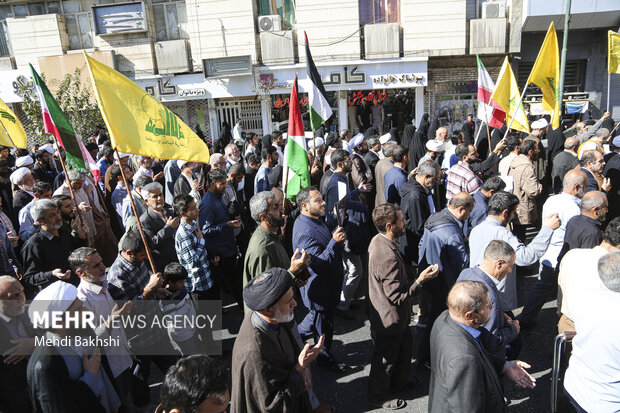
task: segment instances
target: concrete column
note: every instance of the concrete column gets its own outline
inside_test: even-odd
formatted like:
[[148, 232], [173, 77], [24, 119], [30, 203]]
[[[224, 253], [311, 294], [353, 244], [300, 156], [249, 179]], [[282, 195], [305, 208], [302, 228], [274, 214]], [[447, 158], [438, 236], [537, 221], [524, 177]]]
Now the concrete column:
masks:
[[338, 91], [338, 127], [337, 132], [344, 129], [348, 129], [349, 125], [348, 124], [348, 116], [347, 109], [348, 111], [347, 92], [345, 91]]
[[215, 99], [207, 99], [208, 118], [211, 137], [213, 144], [219, 137], [219, 124], [216, 109]]
[[271, 111], [272, 107], [271, 99], [269, 95], [265, 96], [261, 96], [261, 114], [263, 130], [263, 135], [272, 133]]
[[422, 117], [424, 113], [424, 95], [425, 87], [415, 87], [415, 124], [416, 128], [419, 127]]

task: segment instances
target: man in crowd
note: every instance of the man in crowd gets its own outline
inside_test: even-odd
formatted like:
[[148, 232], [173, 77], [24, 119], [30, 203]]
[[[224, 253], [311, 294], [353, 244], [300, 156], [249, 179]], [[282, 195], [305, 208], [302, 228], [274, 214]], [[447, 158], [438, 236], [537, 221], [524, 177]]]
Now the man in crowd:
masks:
[[408, 164], [408, 158], [409, 154], [407, 149], [401, 146], [396, 146], [392, 152], [393, 166], [386, 173], [384, 178], [385, 192], [385, 198], [387, 203], [400, 204], [401, 198], [401, 190], [407, 179], [407, 173], [404, 171]]
[[[129, 167], [130, 166], [122, 166], [123, 170], [121, 175], [121, 165], [113, 165], [111, 168], [111, 178], [117, 180], [116, 186], [111, 195], [111, 204], [115, 215], [121, 227], [123, 223], [122, 214], [122, 207], [124, 199], [127, 198], [128, 192], [132, 189], [131, 184], [133, 181], [133, 173]], [[125, 187], [122, 174], [124, 174], [130, 188]], [[142, 174], [138, 176], [149, 176], [146, 174]]]
[[131, 369], [132, 365], [132, 359], [130, 355], [125, 331], [117, 327], [106, 326], [105, 321], [109, 323], [121, 316], [128, 314], [131, 308], [131, 303], [126, 303], [121, 307], [114, 303], [112, 298], [107, 289], [106, 268], [100, 256], [95, 249], [88, 247], [82, 247], [73, 251], [67, 260], [73, 272], [81, 279], [77, 289], [77, 297], [83, 304], [82, 308], [94, 314], [96, 326], [94, 333], [101, 338], [111, 337], [119, 340], [119, 346], [112, 346], [101, 349], [106, 355], [111, 374], [110, 378], [114, 381], [117, 392], [124, 409], [131, 409], [130, 391], [132, 375]]
[[606, 219], [608, 208], [608, 202], [605, 194], [598, 191], [586, 192], [582, 198], [580, 204], [581, 214], [571, 217], [566, 226], [566, 232], [564, 238], [564, 245], [558, 257], [558, 263], [567, 251], [577, 248], [592, 248], [600, 243], [602, 239], [602, 233], [603, 223]]
[[347, 202], [353, 200], [357, 200], [359, 194], [362, 192], [366, 193], [370, 191], [371, 185], [367, 183], [363, 183], [358, 187], [349, 191], [349, 184], [348, 175], [351, 171], [352, 167], [351, 155], [345, 149], [338, 149], [331, 154], [331, 165], [334, 172], [327, 186], [325, 198], [327, 215], [327, 222], [331, 229], [337, 224], [333, 210], [336, 203], [347, 196]]
[[237, 245], [235, 239], [234, 231], [240, 227], [241, 223], [239, 219], [231, 219], [227, 206], [222, 199], [226, 188], [226, 175], [224, 171], [215, 169], [209, 172], [207, 178], [208, 189], [201, 201], [199, 211], [199, 224], [205, 239], [206, 244], [210, 246], [210, 257], [219, 257], [213, 266], [212, 271], [221, 288], [233, 295], [240, 309], [243, 310], [243, 303], [241, 295], [242, 285], [241, 272], [237, 262]]
[[340, 227], [332, 234], [321, 217], [325, 216], [325, 202], [316, 188], [308, 187], [301, 190], [297, 196], [297, 202], [302, 213], [295, 222], [293, 229], [293, 249], [301, 251], [305, 250], [310, 256], [310, 277], [305, 285], [301, 289], [302, 299], [309, 312], [299, 326], [299, 332], [303, 340], [313, 338], [317, 344], [320, 336], [325, 336], [325, 346], [322, 351], [318, 363], [336, 372], [344, 372], [346, 368], [345, 364], [336, 362], [331, 352], [331, 346], [333, 335], [333, 321], [334, 309], [339, 303], [341, 288], [343, 280], [342, 249], [346, 237], [344, 229]]
[[235, 143], [231, 143], [226, 146], [224, 150], [226, 159], [226, 172], [228, 172], [232, 166], [236, 164], [241, 160], [240, 151], [238, 147]]
[[243, 130], [242, 124], [242, 120], [241, 119], [237, 119], [237, 120], [234, 127], [233, 128], [233, 140], [235, 145], [244, 146], [242, 145], [246, 142], [245, 141], [242, 136]]
[[256, 154], [252, 153], [254, 154], [247, 155], [245, 159], [246, 163], [245, 168], [245, 181], [248, 182], [244, 184], [244, 198], [247, 204], [252, 197], [255, 193], [254, 190], [254, 186], [255, 178], [260, 167], [260, 154]]
[[271, 185], [269, 184], [268, 177], [273, 167], [275, 167], [278, 163], [278, 156], [276, 148], [272, 146], [263, 147], [261, 154], [262, 158], [262, 163], [255, 177], [254, 184], [254, 194], [263, 191], [268, 191], [271, 189]]
[[620, 339], [620, 329], [609, 327], [615, 325], [620, 314], [620, 252], [615, 251], [605, 255], [598, 260], [598, 277], [604, 288], [593, 289], [583, 296], [584, 303], [588, 303], [573, 315], [574, 319], [576, 335], [572, 342], [573, 349], [569, 366], [564, 379], [564, 385], [568, 399], [577, 412], [599, 412], [616, 410], [620, 402], [620, 384], [617, 379], [617, 372], [620, 368], [620, 362], [617, 356]]
[[371, 334], [374, 346], [368, 383], [368, 399], [373, 406], [394, 409], [404, 407], [405, 403], [402, 399], [391, 399], [391, 393], [411, 388], [420, 383], [411, 381], [410, 373], [413, 339], [409, 325], [411, 318], [411, 298], [420, 285], [438, 275], [438, 265], [428, 266], [419, 276], [414, 283], [410, 283], [407, 267], [399, 251], [398, 238], [404, 234], [403, 214], [394, 204], [384, 204], [376, 207], [373, 213], [373, 221], [379, 233], [373, 239], [369, 247], [369, 287]]
[[579, 139], [576, 137], [570, 137], [565, 140], [564, 145], [564, 150], [556, 155], [553, 159], [553, 165], [551, 177], [552, 178], [553, 192], [557, 194], [562, 192], [562, 182], [565, 175], [568, 171], [575, 168], [579, 163], [577, 156], [577, 149], [579, 145]]
[[32, 190], [34, 196], [33, 200], [21, 209], [18, 214], [19, 228], [19, 237], [22, 242], [26, 242], [32, 235], [35, 231], [34, 221], [31, 215], [30, 210], [33, 204], [38, 200], [51, 198], [52, 194], [52, 188], [50, 184], [44, 181], [34, 183]]
[[[560, 227], [561, 223], [556, 213], [545, 217], [541, 229], [536, 237], [527, 245], [521, 242], [507, 227], [516, 213], [519, 201], [515, 195], [504, 191], [500, 191], [491, 197], [488, 204], [488, 214], [485, 220], [474, 228], [469, 236], [470, 268], [482, 263], [484, 259], [483, 253], [493, 240], [501, 240], [507, 242], [516, 252], [515, 264], [521, 266], [528, 266], [538, 262], [547, 249], [554, 230]], [[506, 277], [504, 282], [498, 286], [504, 305], [504, 311], [512, 311], [518, 307], [517, 299], [516, 270], [513, 266], [511, 271]]]
[[369, 138], [367, 142], [368, 146], [368, 152], [364, 155], [364, 160], [366, 164], [371, 170], [374, 176], [375, 172], [375, 168], [381, 157], [380, 154], [381, 148], [381, 144], [378, 137], [374, 136]]
[[33, 199], [32, 188], [35, 182], [29, 169], [24, 167], [19, 167], [10, 176], [10, 180], [12, 184], [19, 188], [13, 198], [13, 208], [14, 214], [16, 214]]
[[[33, 178], [37, 181], [45, 181], [52, 186], [57, 173], [56, 169], [52, 165], [52, 155], [47, 150], [43, 149], [35, 152], [36, 164], [32, 170]], [[52, 151], [54, 150], [50, 148]]]
[[[49, 323], [45, 326], [47, 339], [55, 339], [50, 346], [37, 346], [30, 357], [27, 369], [27, 378], [30, 397], [33, 405], [33, 411], [42, 412], [67, 412], [74, 411], [111, 412], [117, 410], [121, 404], [113, 385], [101, 363], [101, 350], [97, 348], [88, 348], [81, 346], [64, 345], [61, 339], [66, 338], [72, 343], [76, 330], [55, 327], [53, 323]], [[53, 311], [63, 313], [63, 319], [71, 318], [79, 319], [82, 303], [77, 297], [77, 288], [73, 285], [58, 281], [49, 285], [38, 293], [29, 308], [29, 314], [32, 320], [37, 314]]]
[[611, 187], [607, 192], [609, 204], [609, 216], [620, 216], [620, 134], [614, 138], [610, 146], [612, 152], [605, 157], [606, 163], [605, 167], [603, 171], [603, 175], [605, 178], [609, 178], [610, 186]]
[[43, 199], [35, 202], [31, 209], [32, 218], [40, 228], [25, 244], [22, 249], [22, 254], [24, 266], [24, 284], [26, 291], [26, 295], [30, 298], [43, 289], [58, 279], [78, 285], [78, 277], [70, 271], [67, 259], [70, 253], [77, 248], [86, 245], [88, 231], [86, 226], [76, 224], [72, 233], [66, 230], [61, 230], [62, 222], [56, 203], [49, 199]]
[[583, 121], [577, 122], [570, 128], [563, 132], [566, 138], [574, 136], [579, 139], [580, 144], [588, 140], [595, 132], [599, 130], [605, 120], [610, 116], [610, 112], [605, 112], [601, 118], [592, 125], [586, 126]]
[[[141, 175], [134, 180], [134, 186], [131, 192], [134, 203], [139, 217], [145, 212], [147, 207], [145, 202], [141, 195], [141, 191], [144, 186], [153, 182], [151, 178], [146, 175]], [[129, 196], [123, 199], [122, 208], [122, 212], [123, 228], [128, 229], [136, 226], [136, 220]]]
[[[597, 191], [601, 190], [606, 192], [611, 188], [611, 184], [609, 178], [602, 178], [602, 173], [605, 167], [605, 163], [603, 155], [600, 151], [594, 150], [589, 150], [584, 152], [579, 162], [581, 169], [587, 176], [587, 185], [586, 192], [593, 191]], [[602, 184], [599, 185], [598, 179], [602, 179]]]
[[486, 354], [481, 341], [479, 328], [488, 322], [492, 308], [488, 289], [484, 283], [473, 281], [460, 281], [454, 285], [448, 296], [447, 308], [435, 323], [431, 337], [432, 347], [432, 371], [431, 375], [428, 411], [434, 413], [459, 411], [484, 412], [503, 412], [506, 408], [499, 374], [504, 374], [521, 388], [534, 388], [536, 380], [524, 370], [530, 366], [524, 362], [499, 360]]
[[505, 141], [506, 147], [508, 154], [500, 160], [498, 168], [499, 174], [503, 177], [507, 177], [509, 170], [511, 164], [514, 158], [518, 156], [520, 152], [520, 147], [522, 143], [522, 139], [518, 136], [514, 135], [507, 136]]
[[169, 262], [177, 262], [177, 257], [175, 249], [175, 237], [176, 231], [179, 225], [179, 218], [175, 216], [173, 211], [164, 205], [164, 196], [162, 192], [162, 187], [157, 181], [144, 186], [141, 191], [142, 197], [145, 201], [147, 208], [140, 218], [140, 221], [145, 234], [152, 243], [153, 258], [156, 268], [163, 269]]
[[[501, 177], [496, 175], [487, 179], [482, 185], [478, 191], [473, 194], [473, 196], [475, 203], [474, 208], [470, 214], [468, 231], [486, 219], [488, 206], [488, 202], [492, 195], [500, 191], [502, 191], [506, 188], [506, 184]], [[465, 234], [469, 236], [469, 233]]]
[[296, 304], [293, 291], [293, 280], [288, 271], [281, 268], [272, 268], [249, 281], [243, 290], [243, 300], [251, 310], [244, 319], [234, 344], [232, 358], [232, 398], [231, 413], [258, 413], [270, 410], [286, 412], [312, 412], [307, 390], [311, 385], [309, 365], [318, 357], [323, 348], [324, 336], [319, 339], [313, 348], [308, 344], [300, 348], [291, 329]]
[[469, 265], [469, 250], [464, 238], [463, 227], [474, 205], [473, 197], [466, 193], [457, 193], [449, 202], [447, 208], [430, 216], [424, 226], [424, 232], [419, 245], [419, 263], [418, 270], [422, 271], [433, 264], [439, 264], [439, 276], [428, 282], [425, 288], [431, 295], [431, 305], [429, 322], [424, 332], [424, 337], [419, 349], [418, 359], [419, 363], [429, 362], [429, 350], [430, 330], [434, 321], [445, 308], [445, 304], [448, 293], [456, 281], [460, 272]]
[[203, 355], [192, 355], [181, 359], [167, 371], [160, 390], [160, 404], [155, 412], [160, 413], [182, 413], [195, 411], [203, 413], [223, 413], [227, 411], [230, 399], [230, 394], [228, 388], [228, 376], [223, 363], [216, 358]]
[[[366, 185], [371, 189], [373, 177], [371, 170], [364, 160], [365, 153], [368, 153], [368, 143], [362, 134], [357, 134], [350, 142], [350, 146], [353, 152], [351, 173], [350, 175], [353, 186], [357, 188], [361, 185]], [[372, 211], [375, 194], [371, 191], [367, 193], [359, 193], [359, 201], [363, 203]]]
[[427, 161], [419, 166], [417, 172], [414, 176], [410, 176], [409, 180], [403, 185], [401, 202], [400, 206], [405, 224], [405, 233], [400, 242], [400, 250], [404, 257], [406, 264], [417, 268], [419, 255], [419, 242], [422, 237], [424, 230], [424, 225], [428, 218], [436, 212], [431, 191], [437, 182], [441, 173], [439, 165], [431, 161]]
[[439, 165], [440, 165], [440, 159], [445, 150], [445, 147], [443, 142], [434, 139], [426, 142], [425, 146], [427, 150], [425, 155], [419, 160], [418, 166], [427, 161], [433, 161]]
[[456, 148], [455, 154], [460, 161], [449, 169], [446, 180], [446, 199], [449, 201], [456, 193], [464, 192], [473, 195], [479, 188], [482, 184], [482, 180], [470, 169], [469, 165], [477, 159], [478, 155], [476, 147], [473, 145], [460, 144]]
[[[515, 251], [506, 241], [494, 240], [485, 248], [483, 261], [478, 265], [462, 271], [457, 281], [475, 281], [484, 283], [489, 291], [492, 308], [488, 320], [483, 326], [490, 334], [482, 337], [486, 351], [503, 359], [506, 357], [506, 347], [516, 339], [520, 329], [518, 321], [514, 321], [509, 315], [505, 314], [505, 306], [502, 297], [497, 288], [512, 270], [516, 257]], [[518, 355], [518, 350], [510, 352], [512, 357]]]
[[535, 165], [533, 163], [538, 157], [539, 149], [537, 143], [533, 140], [529, 140], [522, 142], [519, 155], [512, 160], [508, 174], [513, 180], [513, 192], [519, 200], [514, 223], [514, 234], [523, 242], [525, 238], [526, 227], [535, 223], [538, 217], [537, 199], [542, 192], [542, 185], [536, 175]]
[[392, 156], [393, 156], [393, 152], [397, 145], [395, 141], [389, 141], [383, 144], [382, 150], [383, 158], [378, 161], [375, 168], [375, 180], [376, 190], [375, 205], [380, 205], [386, 203], [385, 194], [385, 175], [389, 169], [391, 169], [394, 163]]
[[165, 174], [163, 171], [156, 174], [153, 172], [154, 160], [152, 157], [144, 156], [137, 155], [135, 158], [139, 165], [139, 167], [135, 174], [135, 178], [141, 175], [146, 175], [152, 178], [154, 182], [159, 182], [163, 180]]
[[7, 275], [0, 275], [0, 353], [0, 385], [2, 389], [0, 393], [0, 411], [9, 413], [27, 412], [31, 411], [31, 403], [29, 397], [26, 376], [26, 372], [28, 361], [28, 354], [35, 348], [34, 331], [25, 311], [25, 305], [26, 299], [22, 285], [15, 277]]
[[578, 158], [581, 159], [583, 155], [586, 151], [594, 150], [603, 153], [605, 152], [603, 145], [606, 139], [609, 134], [609, 130], [605, 128], [601, 128], [595, 132], [594, 135], [580, 145], [578, 149]]
[[559, 289], [558, 296], [558, 305], [561, 315], [558, 325], [558, 332], [575, 331], [574, 316], [575, 312], [582, 312], [588, 308], [590, 304], [585, 298], [589, 292], [604, 288], [598, 276], [597, 266], [599, 259], [606, 254], [620, 249], [620, 216], [610, 221], [604, 233], [602, 242], [592, 248], [578, 248], [568, 251], [560, 263], [558, 282]]
[[219, 292], [214, 282], [211, 271], [204, 237], [198, 223], [198, 217], [199, 211], [195, 199], [189, 195], [177, 195], [174, 200], [174, 209], [181, 219], [175, 235], [175, 249], [179, 263], [187, 270], [188, 276], [186, 283], [187, 289], [195, 301], [202, 300], [219, 300]]
[[584, 195], [587, 185], [586, 175], [580, 171], [571, 170], [565, 175], [562, 193], [550, 197], [543, 206], [543, 216], [547, 216], [553, 213], [557, 213], [562, 225], [554, 231], [549, 246], [541, 259], [539, 279], [529, 293], [523, 309], [518, 318], [523, 328], [534, 325], [538, 314], [550, 293], [557, 284], [557, 273], [555, 272], [558, 256], [563, 246], [566, 227], [569, 220], [580, 213], [580, 200]]
[[174, 196], [176, 197], [180, 195], [192, 195], [198, 204], [201, 199], [200, 195], [198, 191], [199, 185], [198, 179], [194, 176], [193, 169], [196, 165], [196, 163], [183, 160], [176, 161], [181, 173], [174, 185]]

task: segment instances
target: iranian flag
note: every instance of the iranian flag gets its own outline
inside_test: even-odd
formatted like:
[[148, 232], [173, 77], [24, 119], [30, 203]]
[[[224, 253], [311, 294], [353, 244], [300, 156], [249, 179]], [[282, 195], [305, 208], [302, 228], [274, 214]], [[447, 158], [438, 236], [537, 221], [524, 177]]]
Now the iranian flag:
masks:
[[74, 169], [82, 171], [90, 170], [96, 182], [100, 181], [100, 172], [91, 156], [80, 139], [76, 138], [75, 132], [71, 124], [55, 99], [47, 87], [34, 68], [30, 65], [32, 75], [40, 102], [44, 124], [45, 132], [54, 135], [59, 143], [64, 149], [66, 153], [66, 162], [68, 169]]
[[305, 32], [304, 33], [306, 45], [305, 49], [307, 64], [307, 75], [310, 82], [308, 93], [310, 119], [311, 127], [313, 131], [317, 130], [323, 122], [327, 121], [331, 117], [332, 113], [331, 107], [327, 101], [325, 89], [311, 55], [307, 36]]
[[490, 99], [495, 88], [495, 84], [477, 54], [478, 80], [478, 89], [477, 93], [478, 107], [477, 117], [492, 127], [499, 128], [503, 125], [506, 115], [499, 106], [499, 105]]
[[300, 108], [297, 90], [297, 76], [295, 76], [293, 87], [290, 98], [288, 132], [287, 143], [284, 156], [284, 170], [285, 194], [287, 198], [294, 199], [301, 189], [310, 186], [310, 177], [306, 141]]

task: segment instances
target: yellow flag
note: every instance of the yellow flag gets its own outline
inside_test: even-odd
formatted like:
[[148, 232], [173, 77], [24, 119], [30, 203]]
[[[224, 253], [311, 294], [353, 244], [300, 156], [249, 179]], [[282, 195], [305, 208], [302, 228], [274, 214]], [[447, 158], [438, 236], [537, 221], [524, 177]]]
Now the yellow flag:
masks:
[[490, 99], [498, 104], [506, 114], [506, 124], [509, 125], [513, 116], [514, 118], [511, 125], [511, 129], [519, 130], [530, 134], [529, 124], [523, 106], [520, 102], [520, 94], [514, 74], [506, 56], [492, 95]]
[[560, 123], [561, 97], [562, 95], [559, 90], [560, 70], [560, 61], [557, 37], [553, 21], [552, 21], [531, 72], [527, 82], [534, 84], [541, 89], [543, 95], [542, 104], [543, 109], [551, 113], [551, 124], [552, 128], [559, 128]]
[[608, 72], [609, 74], [613, 73], [620, 74], [620, 34], [610, 30], [608, 33]]
[[0, 145], [11, 147], [15, 146], [21, 149], [27, 149], [27, 138], [26, 133], [20, 121], [10, 108], [0, 99], [0, 123], [3, 125], [0, 128]]
[[163, 159], [182, 160], [197, 162], [208, 163], [210, 155], [206, 144], [181, 120], [171, 111], [155, 99], [135, 83], [123, 75], [104, 64], [89, 57], [84, 53], [92, 80], [97, 101], [110, 135], [113, 146], [122, 152], [147, 156]]

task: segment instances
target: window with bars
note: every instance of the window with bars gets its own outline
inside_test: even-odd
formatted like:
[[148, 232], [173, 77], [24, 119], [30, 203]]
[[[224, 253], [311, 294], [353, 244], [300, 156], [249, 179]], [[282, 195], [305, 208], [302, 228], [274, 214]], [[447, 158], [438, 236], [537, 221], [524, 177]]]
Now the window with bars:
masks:
[[186, 6], [184, 1], [152, 0], [152, 6], [154, 21], [156, 36], [157, 41], [173, 40], [189, 38], [187, 31], [187, 19]]
[[258, 16], [271, 15], [279, 15], [281, 20], [281, 26], [282, 30], [290, 30], [296, 22], [295, 13], [295, 0], [257, 0], [257, 6]]
[[360, 25], [382, 23], [400, 23], [400, 0], [359, 0]]

